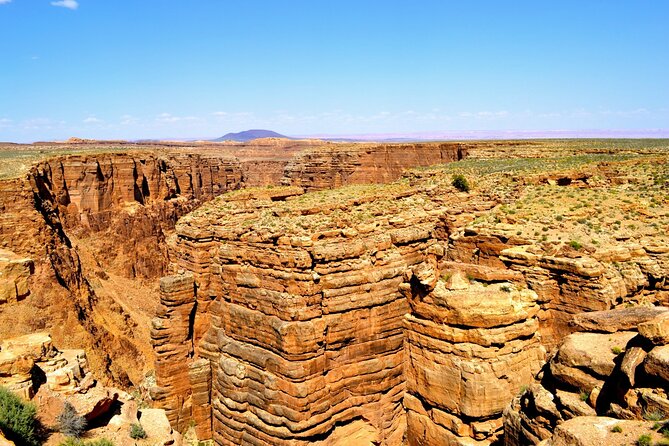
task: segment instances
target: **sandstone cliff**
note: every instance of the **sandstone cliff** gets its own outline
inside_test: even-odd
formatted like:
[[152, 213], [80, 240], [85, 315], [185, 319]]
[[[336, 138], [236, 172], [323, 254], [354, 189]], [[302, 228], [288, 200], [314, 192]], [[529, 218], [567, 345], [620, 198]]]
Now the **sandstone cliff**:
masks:
[[148, 340], [148, 330], [142, 322], [155, 307], [145, 301], [157, 300], [157, 293], [147, 286], [125, 285], [124, 278], [149, 278], [164, 274], [168, 259], [164, 240], [178, 218], [201, 203], [227, 190], [238, 188], [241, 182], [239, 163], [235, 159], [189, 155], [162, 158], [151, 155], [106, 154], [89, 156], [67, 156], [40, 163], [32, 169], [26, 179], [6, 181], [0, 197], [3, 212], [0, 224], [0, 238], [7, 253], [3, 289], [14, 286], [15, 292], [3, 292], [6, 304], [0, 313], [0, 325], [3, 336], [27, 333], [37, 329], [49, 329], [61, 345], [92, 345], [91, 362], [95, 370], [106, 372], [122, 383], [140, 380], [152, 355]]
[[367, 145], [363, 144], [349, 145], [328, 145], [305, 151], [299, 154], [286, 166], [282, 183], [286, 185], [298, 186], [308, 190], [314, 190], [337, 187], [348, 184], [384, 183], [398, 179], [406, 168], [439, 164], [461, 160], [467, 156], [467, 150], [464, 145], [457, 143], [425, 143], [421, 144]]
[[[298, 187], [243, 190], [222, 196], [179, 220], [171, 248], [174, 276], [163, 279], [162, 307], [153, 323], [157, 384], [152, 393], [177, 428], [194, 422], [201, 437], [213, 436], [217, 444], [346, 444], [341, 433], [356, 430], [360, 444], [399, 444], [403, 436], [409, 444], [490, 445], [503, 438], [503, 409], [521, 390], [532, 385], [550, 350], [575, 329], [567, 323], [575, 313], [643, 303], [659, 303], [667, 299], [667, 244], [661, 228], [650, 219], [637, 224], [633, 237], [616, 221], [633, 215], [618, 205], [642, 194], [655, 200], [663, 193], [657, 176], [666, 169], [666, 158], [621, 160], [617, 167], [580, 160], [575, 172], [573, 158], [558, 162], [547, 177], [527, 173], [536, 163], [474, 162], [415, 172], [402, 181], [384, 186], [359, 186], [305, 193]], [[596, 221], [580, 222], [590, 207], [578, 205], [569, 211], [571, 193], [577, 201], [598, 194]], [[451, 186], [451, 174], [463, 169], [476, 185], [472, 193], [460, 193]], [[565, 197], [547, 213], [542, 193]], [[637, 188], [622, 180], [621, 171], [636, 172]], [[658, 206], [639, 210], [662, 218], [666, 208]], [[595, 245], [577, 240], [597, 237]], [[611, 224], [610, 234], [600, 228]]]

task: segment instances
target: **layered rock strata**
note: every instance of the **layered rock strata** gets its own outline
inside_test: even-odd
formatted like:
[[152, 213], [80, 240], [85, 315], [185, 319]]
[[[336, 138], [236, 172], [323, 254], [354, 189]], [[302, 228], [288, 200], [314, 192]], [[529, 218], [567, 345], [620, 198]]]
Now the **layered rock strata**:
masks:
[[[167, 157], [108, 154], [93, 156], [72, 156], [46, 161], [37, 165], [31, 172], [31, 183], [39, 206], [44, 213], [57, 214], [51, 217], [59, 219], [65, 231], [79, 238], [87, 238], [88, 234], [104, 232], [104, 241], [96, 252], [96, 258], [104, 265], [116, 263], [116, 269], [121, 269], [129, 277], [158, 277], [165, 273], [166, 253], [162, 247], [165, 232], [172, 229], [177, 219], [200, 204], [226, 191], [239, 188], [242, 183], [241, 169], [238, 161], [232, 158], [203, 156], [188, 154]], [[113, 256], [122, 257], [117, 262]]]
[[538, 327], [536, 293], [527, 289], [518, 289], [510, 283], [486, 285], [479, 283], [470, 284], [463, 273], [456, 271], [449, 277], [429, 278], [424, 274], [415, 275], [410, 287], [405, 288], [412, 311], [405, 316], [406, 340], [405, 345], [407, 362], [405, 370], [407, 389], [404, 399], [408, 426], [407, 436], [409, 445], [489, 445], [501, 438], [503, 424], [502, 413], [509, 400], [513, 398], [523, 386], [527, 386], [544, 363], [545, 351], [538, 335]]
[[338, 187], [349, 184], [384, 183], [397, 180], [405, 170], [411, 167], [426, 166], [451, 162], [461, 160], [467, 156], [467, 146], [457, 143], [425, 143], [417, 144], [371, 145], [366, 144], [348, 145], [343, 146], [332, 144], [305, 151], [294, 157], [286, 167], [282, 184], [303, 187], [306, 191]]
[[[204, 378], [196, 382], [198, 368], [206, 370], [202, 358], [211, 365], [211, 431], [217, 444], [307, 445], [320, 440], [324, 444], [336, 444], [346, 426], [354, 422], [368, 443], [390, 445], [400, 443], [405, 431], [402, 401], [404, 390], [404, 342], [402, 318], [408, 311], [407, 301], [400, 292], [400, 284], [405, 281], [405, 271], [423, 261], [427, 251], [438, 250], [430, 233], [437, 218], [415, 207], [418, 197], [408, 189], [369, 190], [350, 202], [339, 202], [328, 196], [321, 205], [318, 195], [285, 196], [302, 192], [291, 188], [262, 190], [256, 200], [238, 200], [239, 194], [223, 197], [180, 221], [175, 249], [177, 267], [191, 271], [196, 278], [197, 308], [190, 330], [196, 342], [195, 355], [189, 360], [179, 345], [170, 345], [170, 355], [159, 356], [156, 366], [159, 388], [155, 391], [170, 414], [188, 412], [187, 404], [177, 408], [174, 389], [184, 385], [194, 401], [206, 401]], [[282, 214], [281, 227], [271, 227], [265, 215]], [[178, 367], [179, 385], [162, 377]], [[347, 223], [339, 208], [358, 215]], [[198, 418], [194, 404], [190, 420], [180, 415], [179, 424]], [[171, 331], [160, 318], [153, 325], [164, 327], [166, 340]], [[192, 307], [185, 295], [181, 300], [184, 314]], [[209, 427], [197, 419], [199, 432], [206, 433]], [[285, 199], [285, 205], [272, 205], [272, 200]], [[382, 196], [386, 200], [380, 207], [375, 201]], [[177, 322], [181, 335], [185, 335], [183, 324]], [[390, 203], [396, 209], [383, 209]]]
[[[614, 180], [621, 172], [606, 166], [581, 182], [582, 175], [558, 171], [542, 179], [528, 176], [525, 182], [506, 172], [480, 177], [476, 193], [459, 193], [451, 186], [452, 176], [433, 169], [413, 173], [406, 180], [385, 186], [360, 186], [303, 194], [301, 188], [273, 188], [232, 192], [181, 219], [171, 250], [175, 277], [193, 275], [195, 293], [180, 298], [181, 314], [193, 314], [189, 328], [179, 323], [181, 339], [193, 336], [193, 354], [165, 343], [165, 350], [177, 353], [159, 358], [156, 369], [175, 370], [179, 380], [159, 379], [156, 394], [182, 424], [196, 420], [200, 434], [211, 433], [218, 444], [337, 444], [354, 428], [366, 443], [395, 444], [405, 431], [408, 444], [492, 444], [501, 440], [504, 405], [525, 388], [531, 389], [546, 353], [577, 328], [568, 324], [574, 313], [636, 304], [641, 301], [660, 302], [667, 291], [667, 246], [652, 224], [635, 240], [623, 234], [592, 247], [564, 240], [558, 228], [541, 216], [545, 230], [522, 231], [535, 209], [518, 207], [507, 213], [509, 204], [523, 197], [525, 188], [560, 188], [558, 179], [569, 178], [570, 188], [620, 184], [624, 191], [636, 191]], [[403, 340], [404, 369], [396, 376], [395, 339]], [[388, 361], [381, 372], [367, 354], [374, 341], [375, 357]], [[195, 415], [195, 400], [210, 405], [210, 422], [205, 411]], [[342, 355], [354, 371], [349, 374], [337, 368]], [[563, 369], [563, 376], [578, 376], [579, 366]], [[176, 388], [186, 389], [183, 404], [173, 395]], [[661, 340], [661, 327], [654, 327], [647, 336]], [[355, 330], [341, 341], [342, 326]], [[496, 172], [499, 166], [483, 162], [481, 167]], [[369, 308], [385, 312], [383, 318], [372, 312]], [[387, 418], [374, 418], [380, 410]]]

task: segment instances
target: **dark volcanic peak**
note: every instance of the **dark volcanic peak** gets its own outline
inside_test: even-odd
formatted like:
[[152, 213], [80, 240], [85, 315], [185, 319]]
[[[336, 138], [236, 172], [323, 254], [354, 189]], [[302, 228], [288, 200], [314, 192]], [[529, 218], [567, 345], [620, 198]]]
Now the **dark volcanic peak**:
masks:
[[229, 133], [212, 141], [229, 141], [246, 142], [254, 139], [263, 138], [290, 138], [286, 136], [270, 130], [254, 129], [249, 130], [236, 133]]

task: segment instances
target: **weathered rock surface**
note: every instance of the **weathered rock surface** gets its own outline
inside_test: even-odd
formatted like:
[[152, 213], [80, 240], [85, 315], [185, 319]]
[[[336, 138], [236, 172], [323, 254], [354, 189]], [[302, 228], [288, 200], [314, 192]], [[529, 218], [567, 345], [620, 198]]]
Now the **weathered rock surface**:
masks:
[[[551, 360], [540, 385], [531, 386], [528, 391], [516, 398], [505, 411], [505, 424], [506, 444], [510, 446], [532, 444], [566, 445], [577, 444], [591, 445], [621, 440], [632, 442], [641, 434], [650, 434], [655, 438], [659, 438], [644, 419], [652, 415], [664, 418], [669, 414], [669, 401], [666, 394], [666, 386], [669, 376], [669, 355], [662, 337], [653, 337], [655, 344], [639, 334], [635, 326], [632, 331], [614, 331], [620, 328], [631, 329], [631, 320], [636, 320], [640, 327], [652, 321], [653, 313], [661, 315], [656, 318], [663, 319], [667, 308], [657, 308], [654, 312], [647, 309], [635, 311], [629, 308], [598, 312], [589, 319], [587, 313], [576, 315], [574, 319], [587, 326], [593, 321], [613, 321], [612, 327], [607, 330], [596, 324], [592, 327], [599, 332], [577, 332], [566, 337]], [[628, 436], [610, 431], [617, 423]], [[550, 410], [542, 401], [552, 401]]]
[[[402, 398], [404, 388], [402, 316], [407, 312], [407, 302], [398, 290], [407, 268], [421, 262], [430, 245], [429, 216], [425, 214], [392, 222], [386, 218], [361, 221], [357, 228], [338, 228], [325, 224], [320, 209], [304, 218], [304, 211], [312, 212], [310, 203], [282, 208], [284, 224], [302, 223], [302, 230], [284, 238], [279, 227], [272, 236], [258, 229], [245, 228], [243, 222], [252, 218], [249, 213], [264, 212], [270, 201], [260, 196], [250, 208], [248, 202], [233, 201], [213, 203], [202, 219], [181, 220], [175, 251], [178, 266], [194, 272], [197, 294], [174, 299], [174, 310], [186, 315], [196, 307], [190, 327], [180, 323], [184, 316], [157, 319], [154, 325], [154, 342], [173, 337], [181, 340], [181, 344], [166, 342], [158, 347], [156, 396], [176, 426], [195, 420], [199, 434], [211, 433], [218, 444], [310, 444], [318, 440], [325, 444], [338, 444], [343, 438], [341, 433], [364, 420], [366, 434], [360, 440], [397, 445], [404, 433]], [[191, 357], [179, 348], [192, 332], [196, 351]], [[208, 420], [200, 417], [195, 410], [211, 401]], [[399, 195], [400, 206], [412, 209], [412, 200]], [[362, 212], [371, 206], [364, 201], [356, 206]], [[175, 386], [186, 386], [186, 390], [174, 394]], [[178, 277], [162, 279], [173, 283]]]
[[0, 305], [9, 302], [15, 302], [24, 298], [30, 293], [28, 282], [29, 277], [34, 273], [34, 263], [32, 259], [22, 258], [9, 251], [0, 250]]
[[333, 188], [349, 184], [385, 183], [398, 179], [405, 169], [412, 167], [425, 166], [461, 160], [468, 155], [466, 146], [459, 143], [424, 143], [422, 144], [388, 144], [382, 145], [360, 144], [340, 146], [331, 144], [305, 151], [297, 155], [285, 168], [282, 184], [298, 186], [308, 191]]
[[[572, 321], [572, 325], [579, 331], [588, 331], [613, 333], [618, 331], [633, 330], [639, 327], [639, 331], [646, 330], [638, 324], [643, 324], [654, 320], [662, 315], [667, 315], [669, 309], [663, 307], [643, 306], [636, 306], [634, 307], [617, 309], [612, 311], [594, 311], [575, 315]], [[649, 331], [655, 327], [648, 326]]]
[[[652, 430], [653, 423], [645, 421], [628, 421], [605, 417], [582, 416], [568, 420], [557, 427], [552, 437], [546, 442], [544, 446], [595, 446], [621, 444], [636, 444], [637, 439], [642, 435], [648, 435], [652, 442], [662, 439], [662, 435]], [[616, 432], [618, 427], [620, 431]]]
[[[405, 317], [407, 365], [405, 371], [407, 382], [405, 405], [407, 412], [409, 445], [443, 444], [466, 444], [475, 439], [487, 445], [501, 436], [503, 409], [518, 392], [521, 387], [530, 383], [543, 364], [545, 353], [538, 336], [538, 328], [536, 295], [533, 291], [512, 289], [508, 284], [485, 287], [479, 285], [452, 287], [452, 277], [447, 282], [439, 281], [431, 292], [419, 286], [408, 296], [412, 312]], [[440, 438], [448, 439], [445, 443]]]

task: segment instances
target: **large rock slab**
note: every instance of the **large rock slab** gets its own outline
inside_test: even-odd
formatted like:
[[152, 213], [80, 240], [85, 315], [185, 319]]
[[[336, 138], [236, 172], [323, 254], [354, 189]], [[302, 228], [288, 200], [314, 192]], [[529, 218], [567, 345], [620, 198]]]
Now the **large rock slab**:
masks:
[[[661, 439], [662, 435], [652, 430], [653, 423], [645, 421], [618, 420], [613, 418], [588, 416], [573, 418], [557, 426], [551, 439], [546, 442], [546, 446], [595, 446], [625, 444], [636, 444], [636, 440], [642, 435], [649, 435], [653, 443]], [[619, 426], [622, 432], [613, 432], [615, 426]]]
[[578, 368], [591, 374], [599, 379], [603, 379], [609, 376], [616, 366], [615, 360], [631, 339], [638, 335], [634, 332], [618, 332], [609, 334], [591, 333], [582, 333], [578, 332], [568, 336], [560, 347], [555, 362], [568, 367]]
[[658, 316], [668, 312], [669, 308], [661, 307], [635, 306], [637, 307], [622, 308], [610, 310], [587, 312], [574, 315], [572, 324], [578, 331], [589, 331], [611, 333], [619, 331], [635, 330], [639, 324], [652, 320]]
[[645, 371], [650, 375], [662, 379], [669, 384], [669, 345], [666, 346], [661, 346], [653, 348], [648, 354], [644, 363]]

